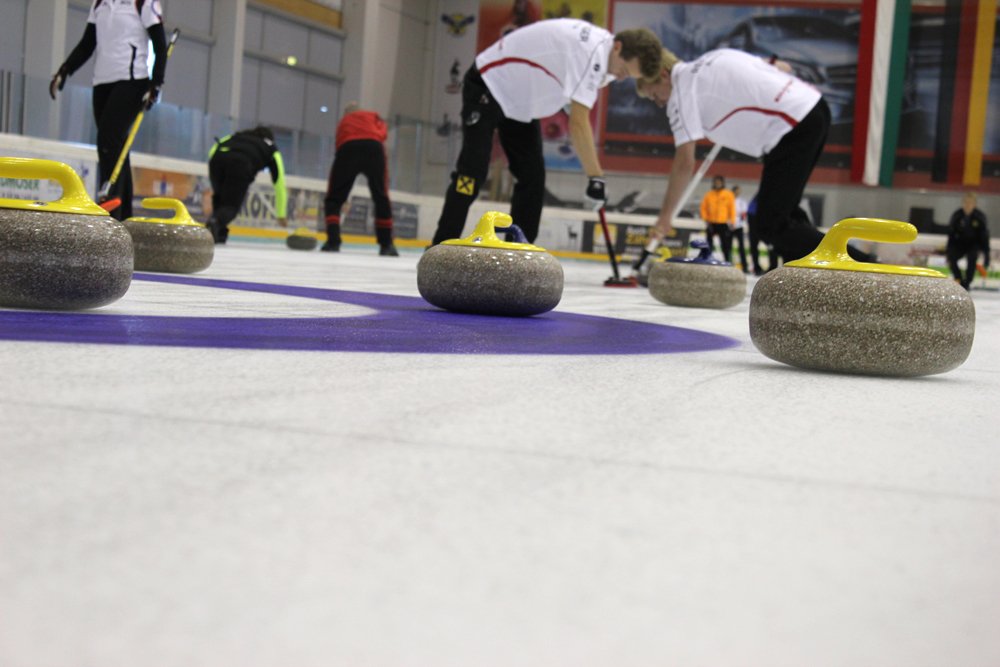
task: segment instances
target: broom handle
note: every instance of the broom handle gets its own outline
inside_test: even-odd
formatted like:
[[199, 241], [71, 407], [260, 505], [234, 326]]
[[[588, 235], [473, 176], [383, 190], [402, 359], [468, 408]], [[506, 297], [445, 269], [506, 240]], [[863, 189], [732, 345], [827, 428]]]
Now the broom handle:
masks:
[[615, 253], [615, 249], [612, 243], [608, 227], [606, 222], [605, 207], [602, 205], [598, 210], [601, 225], [609, 257], [613, 272], [613, 276], [616, 281], [620, 280], [620, 276]]
[[[678, 213], [682, 210], [709, 168], [718, 155], [722, 148], [722, 144], [715, 144], [702, 162], [695, 174], [684, 190], [674, 210], [670, 212], [669, 220], [672, 222]], [[651, 239], [647, 244], [643, 251], [642, 257], [636, 264], [635, 269], [637, 270], [649, 255], [655, 252], [660, 244], [659, 239]]]

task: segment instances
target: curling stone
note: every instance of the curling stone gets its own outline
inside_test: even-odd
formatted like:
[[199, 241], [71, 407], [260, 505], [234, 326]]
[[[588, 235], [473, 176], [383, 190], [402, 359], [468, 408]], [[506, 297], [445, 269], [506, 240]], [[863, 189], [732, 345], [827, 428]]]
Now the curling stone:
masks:
[[546, 312], [554, 308], [561, 299], [563, 288], [563, 270], [557, 259], [543, 249], [530, 243], [500, 241], [495, 232], [496, 227], [505, 228], [511, 226], [512, 218], [505, 213], [489, 212], [482, 216], [472, 235], [464, 239], [449, 240], [430, 248], [422, 255], [417, 268], [418, 291], [426, 301], [443, 309], [467, 313], [512, 316], [528, 316]]
[[711, 248], [706, 242], [698, 240], [691, 243], [692, 247], [701, 249], [697, 258], [674, 257], [653, 263], [649, 273], [648, 285], [651, 296], [668, 305], [720, 309], [728, 308], [739, 304], [746, 295], [746, 276], [731, 264], [713, 258]]
[[945, 372], [962, 364], [971, 350], [975, 327], [975, 308], [966, 290], [933, 269], [855, 262], [847, 253], [847, 240], [855, 238], [879, 242], [901, 243], [914, 241], [918, 231], [909, 223], [875, 219], [853, 218], [837, 222], [813, 253], [766, 274], [757, 282], [751, 297], [749, 320], [751, 340], [761, 352], [772, 359], [801, 368], [880, 376], [918, 376]]
[[291, 249], [296, 250], [301, 250], [310, 251], [316, 249], [318, 242], [316, 235], [306, 227], [300, 227], [286, 238], [286, 246]]
[[211, 232], [203, 225], [193, 220], [182, 202], [172, 198], [147, 198], [142, 201], [143, 208], [157, 210], [172, 210], [175, 214], [170, 218], [134, 217], [127, 219], [124, 223], [132, 237], [135, 254], [135, 270], [175, 273], [192, 273], [204, 270], [210, 266], [214, 257], [214, 242]]
[[48, 160], [2, 157], [0, 161], [0, 177], [31, 180], [55, 180], [62, 186], [62, 197], [52, 202], [0, 199], [0, 307], [69, 310], [93, 308], [116, 301], [129, 289], [133, 270], [133, 247], [131, 238], [125, 227], [89, 198], [79, 177], [68, 165]]

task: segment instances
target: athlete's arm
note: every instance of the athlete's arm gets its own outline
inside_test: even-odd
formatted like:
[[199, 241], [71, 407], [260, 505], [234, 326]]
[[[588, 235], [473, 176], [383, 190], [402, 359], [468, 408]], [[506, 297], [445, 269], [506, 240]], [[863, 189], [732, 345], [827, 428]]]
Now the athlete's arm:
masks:
[[167, 41], [163, 25], [162, 23], [156, 23], [148, 28], [147, 32], [152, 43], [153, 51], [155, 58], [152, 72], [151, 85], [159, 87], [163, 84], [165, 76], [165, 71], [167, 59]]
[[269, 166], [274, 184], [275, 194], [275, 211], [278, 221], [281, 226], [287, 226], [287, 190], [285, 182], [285, 174], [282, 157], [279, 151], [275, 150], [273, 156], [272, 165]]
[[569, 117], [569, 130], [572, 143], [585, 173], [589, 177], [602, 176], [603, 172], [599, 163], [594, 143], [592, 126], [589, 119], [590, 109], [582, 104], [572, 101]]
[[692, 179], [695, 161], [695, 141], [691, 141], [677, 147], [672, 166], [667, 189], [657, 220], [651, 231], [651, 237], [658, 239], [670, 234], [673, 230], [672, 219], [673, 215], [683, 193]]
[[65, 70], [67, 76], [71, 75], [85, 63], [95, 51], [97, 43], [96, 30], [96, 25], [93, 23], [88, 23], [81, 39], [65, 61], [60, 70]]

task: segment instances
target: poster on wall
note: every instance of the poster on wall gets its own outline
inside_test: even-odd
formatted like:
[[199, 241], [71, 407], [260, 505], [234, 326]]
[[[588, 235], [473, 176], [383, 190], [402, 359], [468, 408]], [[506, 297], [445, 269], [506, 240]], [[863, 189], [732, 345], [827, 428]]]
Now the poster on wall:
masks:
[[[568, 116], [565, 112], [541, 120], [543, 133], [543, 151], [546, 167], [550, 169], [577, 170], [582, 168], [571, 142], [569, 133]], [[606, 27], [607, 5], [606, 0], [543, 0], [542, 9], [544, 18], [572, 18], [581, 19], [602, 27]], [[591, 109], [590, 120], [596, 142], [598, 134], [598, 123], [600, 115], [600, 101]]]
[[[206, 221], [211, 212], [211, 185], [207, 176], [138, 167], [133, 167], [133, 177], [135, 197], [134, 206], [137, 215], [164, 216], [164, 211], [147, 211], [141, 207], [141, 200], [146, 197], [167, 197], [181, 200], [195, 220]], [[271, 228], [276, 226], [274, 186], [254, 182], [249, 189], [240, 211], [232, 224], [258, 228]], [[289, 228], [307, 227], [316, 230], [322, 205], [323, 193], [292, 187], [288, 187], [287, 212]]]
[[[242, 226], [258, 228], [272, 228], [277, 227], [274, 190], [271, 185], [254, 183], [250, 188], [239, 213], [232, 223]], [[325, 194], [321, 192], [291, 187], [287, 189], [287, 207], [288, 229], [295, 229], [301, 226], [325, 232], [325, 225], [320, 225], [322, 206]]]
[[555, 209], [547, 209], [544, 215], [543, 222], [540, 226], [535, 243], [549, 250], [581, 252], [581, 232], [583, 228], [584, 222], [577, 218], [562, 218]]
[[480, 52], [494, 43], [504, 35], [514, 30], [542, 19], [542, 8], [540, 0], [480, 0], [479, 5], [479, 23], [477, 32], [476, 53]]
[[[945, 13], [945, 6], [921, 6], [912, 7], [907, 56], [907, 65], [904, 83], [903, 115], [900, 120], [896, 171], [929, 171], [934, 151], [940, 101], [943, 50], [947, 48]], [[992, 52], [993, 56], [987, 106], [986, 125], [982, 150], [985, 157], [984, 174], [1000, 175], [997, 169], [1000, 153], [1000, 41], [994, 39]], [[1000, 35], [1000, 12], [995, 19], [995, 34]]]
[[[375, 209], [374, 203], [369, 197], [361, 196], [352, 196], [347, 203], [342, 219], [341, 226], [342, 233], [350, 235], [371, 236], [375, 235], [374, 213]], [[419, 215], [419, 206], [415, 204], [396, 201], [392, 201], [393, 229], [393, 236], [398, 239], [413, 239], [417, 238]]]
[[134, 200], [133, 208], [137, 215], [149, 215], [153, 217], [161, 217], [168, 214], [163, 210], [151, 211], [143, 208], [140, 201], [147, 197], [167, 197], [181, 200], [193, 218], [202, 221], [206, 220], [211, 210], [211, 186], [207, 176], [196, 175], [141, 167], [132, 167]]
[[[849, 169], [854, 122], [861, 12], [859, 2], [836, 5], [805, 2], [784, 2], [779, 6], [730, 2], [652, 2], [613, 0], [611, 7], [611, 25], [617, 30], [641, 26], [651, 27], [666, 47], [688, 62], [716, 48], [735, 48], [764, 57], [776, 56], [789, 63], [797, 77], [815, 86], [822, 93], [832, 112], [832, 124], [821, 166]], [[909, 47], [900, 107], [899, 148], [903, 149], [897, 160], [897, 170], [928, 171], [934, 144], [942, 41], [943, 7], [920, 7], [913, 11], [908, 38]], [[616, 170], [648, 171], [649, 162], [630, 166], [624, 157], [655, 157], [673, 154], [669, 125], [662, 109], [636, 96], [632, 82], [611, 84], [603, 124], [602, 157], [610, 156]], [[726, 161], [753, 162], [751, 158], [726, 150], [721, 157]], [[987, 145], [992, 141], [987, 131]]]
[[[716, 3], [615, 1], [611, 9], [614, 30], [646, 26], [657, 34], [664, 46], [688, 62], [708, 51], [720, 48], [734, 48], [765, 57], [776, 55], [790, 64], [795, 74], [821, 91], [831, 109], [832, 123], [828, 145], [849, 146], [852, 138], [854, 96], [858, 55], [858, 26], [860, 10], [850, 7], [817, 8], [815, 4], [804, 2], [799, 7], [786, 2], [779, 6]], [[634, 82], [620, 82], [609, 86], [607, 111], [604, 120], [603, 154], [651, 157], [663, 154], [665, 144], [671, 144], [669, 127], [664, 110], [636, 95]], [[728, 152], [724, 158], [750, 162], [753, 158]]]
[[607, 0], [542, 0], [542, 9], [544, 18], [576, 18], [584, 20], [601, 27], [606, 27]]
[[476, 41], [478, 32], [477, 0], [440, 0], [435, 32], [436, 48], [433, 81], [434, 93], [431, 97], [432, 132], [428, 148], [428, 158], [432, 163], [449, 164], [456, 158], [461, 141], [461, 127], [460, 122], [462, 82], [465, 73], [472, 64], [476, 54]]

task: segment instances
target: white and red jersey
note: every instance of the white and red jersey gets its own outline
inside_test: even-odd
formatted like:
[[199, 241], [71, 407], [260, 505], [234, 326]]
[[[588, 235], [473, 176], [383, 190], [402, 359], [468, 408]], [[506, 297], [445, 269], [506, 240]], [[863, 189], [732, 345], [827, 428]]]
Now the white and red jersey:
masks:
[[573, 19], [552, 19], [529, 24], [506, 35], [477, 56], [476, 65], [487, 87], [507, 117], [514, 120], [525, 122], [553, 115], [572, 100], [592, 109], [597, 99], [599, 89], [609, 84], [615, 78], [606, 71], [614, 40], [612, 33], [581, 20]]
[[160, 0], [94, 0], [87, 21], [95, 25], [97, 42], [93, 84], [96, 85], [118, 81], [148, 78], [149, 36], [146, 29], [162, 21]]
[[738, 229], [746, 227], [748, 220], [748, 202], [743, 196], [737, 196], [735, 199], [736, 221], [733, 229]]
[[808, 84], [753, 55], [733, 49], [721, 49], [706, 53], [694, 61], [677, 63], [671, 71], [672, 92], [667, 104], [667, 113], [676, 146], [704, 138], [730, 149], [758, 158], [769, 152], [785, 134], [813, 109], [821, 97], [820, 92]]

